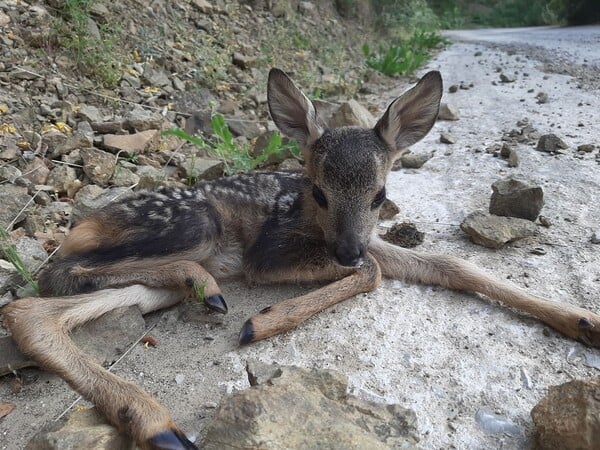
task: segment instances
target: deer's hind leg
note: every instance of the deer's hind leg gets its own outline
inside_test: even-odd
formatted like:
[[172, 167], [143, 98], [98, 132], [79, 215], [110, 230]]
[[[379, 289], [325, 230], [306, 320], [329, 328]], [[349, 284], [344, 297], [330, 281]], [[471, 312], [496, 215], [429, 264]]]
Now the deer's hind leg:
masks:
[[560, 303], [531, 295], [511, 284], [491, 276], [467, 261], [451, 256], [420, 254], [385, 242], [378, 237], [374, 237], [369, 246], [369, 252], [378, 260], [384, 277], [418, 283], [436, 285], [455, 290], [480, 293], [492, 299], [500, 301], [508, 306], [529, 314], [567, 336], [580, 341], [590, 346], [600, 347], [600, 316], [588, 310], [566, 303]]
[[[216, 281], [199, 263], [187, 260], [179, 260], [174, 256], [159, 258], [126, 259], [109, 264], [95, 266], [79, 255], [79, 259], [68, 258], [58, 261], [45, 272], [44, 277], [63, 277], [63, 286], [94, 291], [77, 295], [48, 298], [24, 298], [11, 303], [3, 311], [6, 325], [21, 350], [30, 356], [44, 368], [55, 373], [68, 382], [72, 388], [91, 401], [102, 411], [113, 425], [133, 436], [142, 448], [161, 449], [183, 449], [194, 448], [176, 428], [167, 410], [140, 388], [119, 378], [105, 370], [90, 357], [77, 348], [68, 335], [69, 330], [96, 318], [109, 311], [124, 306], [138, 306], [143, 313], [174, 305], [194, 291], [194, 286], [202, 286], [208, 306], [225, 313], [227, 309]], [[77, 259], [79, 263], [72, 267], [72, 263]]]
[[181, 301], [181, 293], [174, 290], [149, 288], [139, 284], [117, 289], [106, 289], [87, 294], [66, 297], [44, 298], [25, 298], [12, 302], [3, 309], [4, 322], [22, 351], [33, 358], [42, 367], [60, 376], [76, 391], [97, 406], [112, 424], [122, 431], [132, 435], [142, 449], [190, 449], [195, 448], [176, 427], [168, 411], [152, 397], [133, 383], [128, 382], [109, 372], [76, 346], [67, 333], [70, 329], [98, 317], [107, 312], [120, 307], [137, 305], [144, 312], [173, 305]]

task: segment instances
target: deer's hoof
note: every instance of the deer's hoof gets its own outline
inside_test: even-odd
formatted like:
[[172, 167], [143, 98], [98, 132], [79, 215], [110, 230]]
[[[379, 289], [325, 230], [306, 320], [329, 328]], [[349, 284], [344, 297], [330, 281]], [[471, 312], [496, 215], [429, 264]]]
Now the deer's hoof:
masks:
[[198, 450], [197, 446], [186, 438], [186, 437], [180, 430], [166, 430], [152, 437], [149, 442], [151, 450]]
[[225, 314], [228, 312], [228, 307], [224, 299], [221, 294], [217, 294], [204, 298], [204, 302], [207, 307], [212, 310], [220, 313]]
[[250, 318], [244, 324], [240, 333], [239, 338], [239, 344], [244, 345], [253, 342], [255, 334], [254, 327]]
[[600, 328], [590, 320], [587, 318], [583, 317], [578, 320], [579, 335], [578, 340], [587, 345], [591, 347], [600, 347]]

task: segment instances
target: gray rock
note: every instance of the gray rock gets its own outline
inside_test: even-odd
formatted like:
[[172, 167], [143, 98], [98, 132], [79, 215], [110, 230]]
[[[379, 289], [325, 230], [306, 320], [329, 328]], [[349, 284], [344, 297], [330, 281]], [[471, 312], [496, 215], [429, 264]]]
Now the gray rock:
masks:
[[28, 215], [24, 227], [29, 235], [33, 235], [38, 232], [52, 232], [58, 227], [69, 227], [73, 207], [70, 202], [52, 201], [46, 205], [37, 209]]
[[281, 162], [278, 167], [278, 170], [285, 171], [298, 171], [302, 170], [303, 167], [299, 160], [295, 158], [288, 158]]
[[549, 98], [548, 94], [544, 92], [539, 92], [536, 96], [537, 103], [540, 104], [544, 104], [548, 102]]
[[27, 194], [27, 188], [17, 186], [9, 184], [7, 185], [3, 185], [0, 191], [0, 227], [7, 229], [10, 223], [18, 223], [25, 219], [26, 216], [33, 207], [32, 197]]
[[460, 119], [460, 115], [458, 110], [452, 106], [446, 103], [441, 103], [437, 119], [439, 120], [456, 121]]
[[448, 144], [452, 144], [456, 143], [456, 138], [452, 135], [448, 133], [441, 133], [440, 138], [440, 142], [443, 143]]
[[164, 170], [155, 168], [151, 166], [139, 166], [136, 173], [139, 176], [138, 189], [154, 189], [161, 186], [164, 186], [167, 180], [168, 176]]
[[95, 148], [87, 148], [85, 149], [81, 149], [81, 156], [83, 160], [83, 169], [85, 173], [90, 179], [94, 183], [101, 186], [107, 186], [109, 181], [114, 173], [116, 165], [116, 159], [114, 155]]
[[224, 163], [220, 160], [200, 158], [193, 156], [186, 159], [179, 167], [181, 169], [183, 178], [198, 180], [213, 180], [223, 176], [224, 170]]
[[298, 12], [303, 15], [306, 16], [314, 16], [318, 14], [318, 11], [316, 7], [313, 3], [306, 1], [300, 1], [298, 5]]
[[36, 239], [26, 236], [22, 236], [14, 241], [13, 244], [26, 269], [32, 272], [39, 268], [40, 265], [47, 259], [48, 255], [40, 242]]
[[164, 71], [155, 68], [151, 68], [146, 70], [143, 75], [142, 78], [148, 85], [152, 86], [163, 87], [172, 85], [168, 75]]
[[205, 0], [192, 0], [192, 2], [201, 13], [206, 14], [212, 14], [214, 11], [214, 6], [209, 2]]
[[229, 120], [226, 117], [226, 121], [234, 137], [235, 136], [242, 136], [248, 139], [252, 139], [258, 137], [266, 131], [265, 127], [261, 124], [257, 122], [250, 120], [240, 120], [236, 118]]
[[515, 149], [511, 148], [509, 152], [508, 159], [508, 166], [512, 168], [517, 167], [518, 167], [520, 161], [518, 153]]
[[177, 76], [173, 76], [172, 79], [172, 85], [175, 90], [180, 91], [185, 91], [186, 89], [186, 83], [178, 77]]
[[506, 178], [499, 180], [492, 184], [493, 193], [491, 197], [489, 208], [489, 212], [495, 215], [521, 218], [535, 221], [539, 214], [544, 204], [543, 191], [542, 187], [534, 185], [519, 177], [511, 176]]
[[163, 117], [158, 113], [146, 109], [136, 104], [133, 109], [127, 114], [122, 124], [125, 129], [133, 132], [144, 131], [154, 129], [160, 129], [163, 122]]
[[205, 110], [201, 110], [195, 111], [185, 120], [184, 131], [190, 135], [194, 135], [200, 133], [206, 136], [211, 136], [213, 133], [211, 123], [212, 116], [212, 112], [209, 108]]
[[[88, 133], [82, 132], [77, 132], [71, 136], [67, 137], [67, 139], [59, 145], [54, 147], [52, 153], [52, 158], [57, 158], [63, 155], [69, 154], [71, 152], [76, 149], [91, 147], [93, 144], [93, 138]], [[89, 126], [88, 122], [80, 122], [87, 124]]]
[[600, 244], [600, 230], [598, 230], [594, 232], [591, 237], [591, 242], [595, 244]]
[[577, 147], [577, 151], [585, 153], [590, 153], [594, 151], [596, 147], [594, 144], [582, 144]]
[[401, 156], [400, 160], [402, 167], [407, 168], [412, 168], [417, 169], [422, 167], [428, 160], [432, 158], [433, 154], [431, 153], [407, 153]]
[[157, 149], [160, 139], [160, 130], [147, 130], [136, 133], [130, 134], [122, 134], [118, 135], [112, 134], [103, 135], [103, 147], [110, 151], [115, 152], [124, 151], [130, 154], [137, 154], [152, 151]]
[[95, 185], [87, 185], [80, 189], [75, 196], [72, 210], [73, 221], [76, 223], [92, 212], [104, 206], [118, 198], [123, 198], [127, 195], [132, 195], [133, 193], [128, 188], [122, 187], [118, 187], [110, 189], [104, 189]]
[[114, 174], [110, 180], [110, 184], [114, 186], [118, 186], [125, 187], [136, 185], [139, 181], [140, 177], [130, 169], [122, 166], [121, 164], [117, 164]]
[[9, 291], [16, 289], [21, 281], [21, 278], [13, 264], [6, 260], [0, 258], [0, 295], [3, 295]]
[[243, 70], [248, 69], [254, 65], [256, 61], [256, 58], [243, 54], [239, 52], [235, 52], [232, 56], [232, 63], [236, 66]]
[[78, 188], [82, 185], [81, 184], [78, 179], [76, 170], [72, 167], [65, 164], [55, 166], [49, 173], [46, 183], [54, 187], [55, 190], [60, 194], [64, 194], [70, 191], [76, 184]]
[[86, 121], [90, 123], [90, 124], [98, 122], [103, 122], [103, 116], [99, 109], [95, 106], [83, 104], [77, 113], [79, 118]]
[[86, 353], [95, 357], [101, 364], [105, 366], [109, 365], [125, 352], [129, 346], [141, 336], [145, 328], [145, 322], [140, 311], [136, 306], [119, 308], [109, 312], [73, 332], [72, 337], [73, 341]]
[[547, 395], [532, 409], [531, 414], [535, 428], [536, 448], [543, 450], [566, 449], [593, 450], [598, 448], [600, 441], [600, 423], [598, 419], [600, 415], [600, 379], [594, 378], [571, 381], [558, 386], [551, 386]]
[[47, 145], [47, 152], [53, 157], [60, 154], [60, 150], [67, 141], [69, 137], [59, 131], [55, 130], [51, 130], [43, 135], [41, 138], [43, 144]]
[[261, 363], [252, 363], [248, 365], [249, 378], [254, 386], [246, 390], [224, 397], [212, 422], [208, 425], [204, 446], [206, 450], [246, 448], [276, 449], [285, 448], [319, 449], [328, 448], [361, 449], [417, 448], [418, 439], [415, 412], [396, 405], [378, 404], [347, 395], [347, 380], [345, 376], [330, 370], [308, 370], [295, 367], [273, 366], [257, 368]]
[[53, 422], [46, 428], [34, 436], [26, 446], [24, 450], [56, 450], [79, 449], [110, 450], [134, 450], [136, 446], [131, 437], [119, 433], [117, 429], [110, 425], [106, 420], [95, 408], [80, 410], [74, 410], [64, 419], [58, 422]]
[[561, 150], [567, 149], [568, 145], [560, 138], [554, 134], [547, 134], [540, 137], [537, 145], [536, 150], [546, 152], [561, 152]]
[[474, 243], [490, 248], [500, 248], [505, 244], [512, 241], [537, 234], [537, 228], [535, 224], [529, 220], [517, 218], [491, 215], [478, 211], [466, 217], [461, 225], [461, 229], [468, 235], [469, 235]]
[[491, 434], [506, 434], [514, 436], [522, 433], [521, 429], [511, 421], [505, 417], [498, 415], [486, 408], [481, 408], [476, 414], [475, 418], [478, 425], [482, 431]]
[[35, 184], [45, 184], [50, 171], [46, 165], [43, 158], [38, 157], [34, 157], [26, 166], [23, 171], [23, 177]]
[[516, 79], [514, 75], [509, 75], [502, 73], [500, 75], [500, 81], [503, 83], [511, 83], [515, 81]]
[[16, 179], [22, 176], [22, 171], [12, 165], [5, 165], [0, 168], [0, 182], [14, 183]]
[[336, 111], [332, 115], [328, 122], [331, 127], [352, 126], [356, 126], [370, 128], [374, 126], [376, 122], [376, 120], [370, 112], [363, 106], [355, 100], [351, 99], [349, 101], [342, 103]]

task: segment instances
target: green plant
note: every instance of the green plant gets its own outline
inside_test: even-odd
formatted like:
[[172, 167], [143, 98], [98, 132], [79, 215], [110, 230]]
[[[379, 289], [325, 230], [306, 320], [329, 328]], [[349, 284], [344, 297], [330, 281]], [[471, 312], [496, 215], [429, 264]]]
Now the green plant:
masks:
[[196, 280], [194, 280], [193, 285], [194, 292], [198, 300], [203, 301], [205, 297], [205, 290], [207, 283], [206, 279], [205, 281], [204, 279], [201, 283]]
[[163, 132], [163, 134], [175, 136], [188, 141], [212, 154], [224, 162], [225, 168], [225, 173], [229, 175], [237, 173], [250, 171], [267, 162], [271, 156], [288, 151], [294, 156], [299, 157], [299, 150], [295, 142], [283, 143], [283, 139], [279, 133], [272, 133], [266, 147], [258, 155], [252, 155], [249, 144], [240, 145], [235, 142], [232, 134], [223, 116], [217, 114], [212, 117], [211, 126], [215, 138], [208, 142], [203, 138], [199, 136], [193, 136], [178, 128], [174, 128]]
[[448, 41], [436, 32], [418, 30], [407, 39], [397, 45], [393, 44], [389, 46], [379, 45], [376, 51], [372, 51], [368, 44], [363, 45], [362, 50], [365, 57], [365, 61], [368, 66], [389, 76], [410, 74], [420, 67], [429, 57], [429, 51], [436, 48], [441, 44]]
[[37, 283], [34, 279], [32, 274], [26, 266], [18, 253], [17, 249], [15, 247], [11, 242], [4, 228], [0, 227], [0, 251], [6, 260], [11, 263], [21, 277], [34, 292], [35, 294], [39, 293], [39, 288]]
[[93, 0], [67, 0], [60, 9], [60, 18], [55, 22], [54, 29], [59, 43], [65, 47], [71, 54], [79, 71], [108, 88], [116, 87], [121, 77], [121, 64], [118, 58], [119, 54], [118, 36], [121, 28], [115, 24], [100, 26], [97, 31], [92, 31], [96, 26], [89, 13]]
[[412, 50], [407, 46], [401, 46], [393, 45], [386, 47], [380, 44], [376, 52], [372, 52], [368, 44], [364, 44], [363, 49], [363, 53], [366, 59], [366, 65], [388, 76], [408, 74], [412, 73], [426, 61], [428, 56], [425, 52]]

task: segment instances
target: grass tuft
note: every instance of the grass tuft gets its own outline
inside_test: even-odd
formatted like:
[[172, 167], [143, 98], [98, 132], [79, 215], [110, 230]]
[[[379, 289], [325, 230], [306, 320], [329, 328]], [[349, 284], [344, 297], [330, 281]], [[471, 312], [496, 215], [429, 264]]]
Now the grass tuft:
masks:
[[272, 155], [276, 155], [288, 151], [294, 156], [299, 157], [300, 152], [296, 143], [292, 141], [288, 143], [284, 143], [280, 133], [273, 133], [270, 138], [265, 148], [257, 155], [252, 155], [250, 146], [246, 144], [241, 145], [236, 143], [231, 132], [222, 115], [217, 114], [212, 117], [211, 126], [215, 138], [209, 141], [199, 136], [191, 135], [179, 128], [174, 128], [163, 132], [164, 135], [171, 135], [185, 140], [208, 152], [224, 162], [226, 175], [248, 172], [258, 167], [267, 162]]

